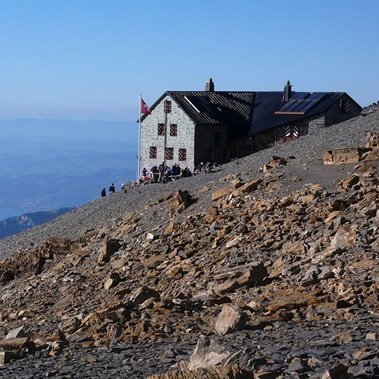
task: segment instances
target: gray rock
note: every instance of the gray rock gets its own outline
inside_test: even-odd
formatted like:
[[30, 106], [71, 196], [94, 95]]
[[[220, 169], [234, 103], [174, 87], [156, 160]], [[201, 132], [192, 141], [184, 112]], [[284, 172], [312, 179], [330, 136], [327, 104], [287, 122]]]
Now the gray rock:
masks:
[[200, 368], [207, 368], [218, 365], [221, 365], [230, 357], [231, 353], [224, 348], [208, 338], [204, 336], [200, 336], [195, 349], [191, 355], [189, 360], [188, 367], [189, 370], [192, 370]]
[[241, 329], [245, 326], [246, 320], [246, 315], [237, 307], [229, 304], [225, 304], [222, 308], [221, 312], [217, 318], [215, 325], [215, 330], [217, 334], [222, 335], [236, 331]]

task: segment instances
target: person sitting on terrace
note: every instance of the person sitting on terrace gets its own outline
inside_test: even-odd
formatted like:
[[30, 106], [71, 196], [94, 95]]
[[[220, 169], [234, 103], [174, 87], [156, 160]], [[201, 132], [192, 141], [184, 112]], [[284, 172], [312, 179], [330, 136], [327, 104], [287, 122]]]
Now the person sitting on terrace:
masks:
[[157, 166], [155, 165], [151, 168], [150, 173], [150, 178], [152, 183], [156, 183], [158, 181], [159, 171]]
[[150, 183], [151, 179], [150, 175], [148, 175], [148, 172], [146, 168], [143, 168], [140, 180], [139, 179], [139, 183], [143, 184], [147, 184]]
[[211, 162], [208, 161], [208, 163], [207, 161], [204, 167], [204, 172], [206, 173], [210, 173], [212, 168]]
[[172, 167], [172, 176], [180, 176], [181, 172], [181, 169], [179, 165], [178, 164], [174, 164]]
[[158, 182], [162, 182], [164, 179], [166, 168], [167, 167], [165, 163], [163, 162], [159, 165], [158, 169], [159, 173], [158, 180]]
[[169, 181], [171, 177], [172, 173], [172, 169], [171, 171], [170, 167], [166, 166], [163, 178], [163, 182], [165, 183]]
[[181, 176], [184, 177], [188, 177], [192, 176], [192, 174], [188, 167], [185, 167], [181, 172]]
[[204, 170], [204, 163], [202, 162], [200, 163], [196, 166], [195, 165], [194, 171], [194, 175], [196, 175], [202, 173]]

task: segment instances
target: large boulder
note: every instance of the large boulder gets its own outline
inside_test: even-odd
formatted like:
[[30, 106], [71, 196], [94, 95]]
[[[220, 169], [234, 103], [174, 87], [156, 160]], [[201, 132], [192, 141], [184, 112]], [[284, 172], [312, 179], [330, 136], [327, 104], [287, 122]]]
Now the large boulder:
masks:
[[224, 304], [222, 309], [216, 321], [215, 325], [215, 329], [216, 333], [220, 335], [224, 335], [235, 331], [243, 329], [246, 323], [246, 315], [237, 307], [230, 304]]
[[104, 246], [100, 249], [98, 257], [98, 261], [100, 264], [109, 262], [110, 259], [112, 255], [120, 249], [121, 245], [120, 241], [116, 239], [109, 239], [111, 240], [107, 240], [105, 246]]
[[360, 161], [362, 156], [362, 149], [358, 148], [339, 148], [341, 149], [330, 150], [325, 152], [323, 157], [325, 165], [336, 165], [350, 163], [356, 163]]
[[194, 351], [190, 357], [188, 367], [191, 370], [201, 368], [208, 368], [214, 366], [219, 365], [223, 363], [230, 357], [231, 353], [226, 350], [215, 342], [204, 336], [200, 336]]
[[188, 191], [184, 191], [178, 190], [171, 199], [168, 206], [169, 214], [172, 215], [176, 213], [182, 213], [193, 201], [192, 197], [191, 196]]

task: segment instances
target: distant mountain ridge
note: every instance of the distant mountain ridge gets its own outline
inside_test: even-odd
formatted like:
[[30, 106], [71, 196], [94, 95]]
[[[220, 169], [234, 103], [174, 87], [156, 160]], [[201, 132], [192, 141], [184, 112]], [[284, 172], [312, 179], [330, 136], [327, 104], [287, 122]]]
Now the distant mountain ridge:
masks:
[[22, 214], [22, 215], [15, 217], [8, 218], [4, 220], [0, 221], [0, 239], [13, 235], [49, 221], [68, 212], [75, 208], [61, 208], [56, 210], [50, 211], [42, 211]]

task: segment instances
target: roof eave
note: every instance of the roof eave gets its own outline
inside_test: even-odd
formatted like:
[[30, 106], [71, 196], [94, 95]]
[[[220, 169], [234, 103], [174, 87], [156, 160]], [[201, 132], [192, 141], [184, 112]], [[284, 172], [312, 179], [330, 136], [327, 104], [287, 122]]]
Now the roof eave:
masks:
[[277, 111], [273, 114], [278, 115], [305, 115], [305, 112], [281, 112]]

